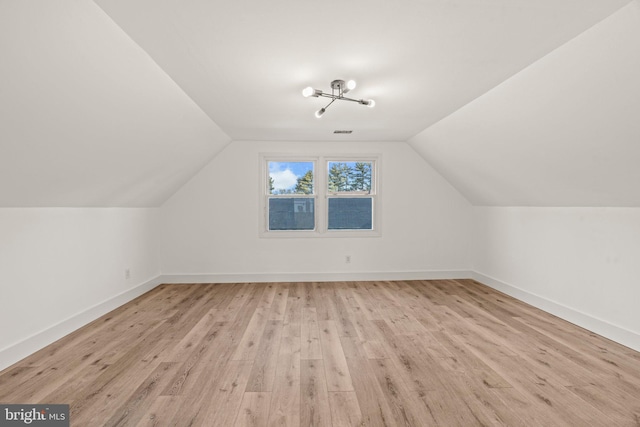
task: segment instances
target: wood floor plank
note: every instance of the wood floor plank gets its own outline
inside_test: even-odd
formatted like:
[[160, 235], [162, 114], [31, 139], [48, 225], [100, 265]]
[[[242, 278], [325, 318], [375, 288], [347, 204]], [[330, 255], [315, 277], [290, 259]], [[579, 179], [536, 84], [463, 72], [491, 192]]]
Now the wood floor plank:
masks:
[[442, 358], [453, 357], [453, 354], [434, 337], [433, 333], [427, 331], [419, 334], [407, 336], [406, 340], [410, 341], [420, 352], [426, 354], [435, 359]]
[[635, 425], [640, 425], [640, 401], [637, 395], [629, 395], [622, 393], [617, 393], [606, 386], [607, 385], [591, 385], [576, 387], [569, 387], [567, 388], [583, 400], [609, 416], [614, 424], [611, 425], [634, 425], [630, 420], [635, 420]]
[[271, 392], [245, 392], [239, 410], [235, 423], [235, 427], [267, 427], [269, 410], [271, 398]]
[[460, 342], [444, 332], [434, 332], [433, 335], [453, 356], [441, 358], [439, 360], [445, 369], [458, 372], [468, 372], [472, 374], [488, 387], [495, 388], [511, 388], [512, 386], [506, 379], [501, 376], [474, 354]]
[[364, 341], [357, 337], [345, 336], [341, 336], [340, 340], [343, 352], [346, 359], [352, 358], [359, 359], [368, 359], [367, 353], [364, 347]]
[[300, 344], [299, 337], [289, 336], [282, 336], [275, 383], [273, 389], [269, 413], [268, 426], [298, 426], [300, 423], [300, 418], [301, 410], [300, 405], [301, 399], [300, 386], [301, 382], [300, 363]]
[[[572, 361], [569, 361], [565, 359], [552, 349], [545, 349], [532, 352], [518, 352], [519, 356], [531, 364], [539, 366], [545, 377], [554, 379], [554, 381], [567, 387], [576, 387], [589, 385], [587, 379], [591, 376], [588, 370]], [[559, 365], [563, 369], [556, 369]]]
[[[166, 347], [166, 341], [158, 340], [154, 342], [141, 342], [126, 353], [123, 357], [103, 371], [101, 375], [83, 389], [80, 394], [81, 398], [74, 400], [70, 407], [70, 416], [78, 425], [103, 424], [127, 401], [132, 391], [136, 390], [159, 365], [161, 359], [159, 355]], [[123, 374], [131, 371], [135, 365], [136, 376]]]
[[319, 321], [336, 320], [338, 315], [335, 307], [330, 298], [332, 291], [330, 288], [330, 284], [325, 282], [313, 283], [312, 293], [316, 306], [317, 316]]
[[288, 294], [287, 303], [283, 320], [283, 336], [300, 338], [301, 334], [302, 316], [302, 308], [303, 304], [302, 297], [297, 294], [295, 289], [291, 288]]
[[614, 343], [608, 342], [592, 333], [581, 328], [574, 326], [575, 331], [571, 332], [568, 322], [560, 321], [553, 322], [552, 319], [546, 319], [536, 315], [525, 318], [519, 318], [519, 320], [541, 333], [549, 336], [555, 340], [581, 353], [589, 356], [601, 369], [606, 370], [614, 367], [617, 372], [624, 373], [625, 376], [634, 378], [634, 380], [640, 380], [640, 372], [637, 368], [637, 361], [627, 357], [619, 350], [620, 346]]
[[265, 287], [264, 288], [263, 292], [258, 304], [258, 308], [269, 311], [277, 293], [278, 289], [277, 284], [273, 283], [266, 283], [260, 285]]
[[512, 385], [537, 406], [539, 411], [545, 411], [568, 424], [572, 423], [586, 425], [613, 425], [612, 419], [604, 413], [589, 404], [585, 404], [583, 400], [566, 388], [551, 381], [540, 374], [537, 366], [530, 365], [517, 357], [502, 357], [493, 362], [489, 362], [495, 370], [508, 380]]
[[381, 320], [383, 319], [382, 315], [378, 312], [377, 307], [372, 299], [371, 299], [367, 290], [366, 282], [355, 282], [353, 287], [351, 287], [351, 294], [359, 307], [361, 308], [360, 313], [364, 315], [367, 320]]
[[302, 344], [301, 355], [301, 359], [322, 359], [322, 353], [319, 328], [318, 329], [317, 313], [315, 307], [308, 307], [310, 308], [303, 307], [302, 310], [301, 337], [301, 346]]
[[161, 427], [169, 425], [169, 421], [172, 420], [175, 414], [182, 405], [184, 397], [180, 396], [158, 396], [144, 414], [136, 425], [136, 427]]
[[195, 420], [194, 424], [215, 427], [228, 427], [234, 424], [239, 412], [253, 361], [249, 360], [240, 360], [238, 361], [230, 361], [226, 366], [225, 372], [222, 376], [219, 382], [217, 381], [204, 410], [200, 412], [203, 416], [203, 421]]
[[285, 311], [288, 299], [288, 294], [289, 290], [287, 284], [279, 283], [275, 285], [275, 291], [274, 298], [271, 305], [271, 309], [269, 313], [269, 320], [284, 320]]
[[391, 309], [382, 309], [382, 313], [384, 316], [387, 323], [395, 335], [415, 335], [428, 331], [421, 323], [409, 314], [402, 312], [402, 310], [397, 308]]
[[242, 284], [232, 284], [233, 288], [227, 288], [229, 292], [226, 299], [222, 300], [217, 313], [217, 320], [220, 321], [230, 322], [235, 320], [240, 310], [256, 291], [256, 287], [249, 283]]
[[640, 425], [640, 353], [613, 342], [471, 280], [463, 280], [288, 283], [246, 283], [161, 285], [0, 372], [0, 400], [4, 403], [69, 403], [73, 425], [121, 426], [319, 426], [495, 426]]
[[361, 413], [361, 425], [369, 427], [387, 427], [401, 425], [400, 420], [396, 420], [390, 406], [391, 402], [386, 399], [374, 374], [371, 370], [367, 359], [359, 358], [349, 358], [347, 361], [353, 380], [353, 385]]
[[301, 360], [301, 425], [308, 426], [332, 426], [330, 406], [325, 376], [323, 360]]
[[394, 364], [390, 359], [375, 359], [373, 360], [368, 360], [369, 367], [378, 381], [379, 386], [394, 415], [394, 419], [401, 425], [411, 426], [424, 425], [434, 425], [436, 421], [430, 411], [425, 411], [423, 407], [415, 404], [414, 400], [416, 396], [409, 390]]
[[386, 353], [399, 372], [409, 389], [422, 391], [431, 390], [442, 388], [446, 380], [440, 373], [438, 366], [438, 362], [427, 354], [418, 352], [405, 335], [395, 335], [386, 321], [372, 321], [379, 329], [384, 337], [384, 342], [386, 345]]
[[373, 359], [384, 358], [389, 358], [383, 342], [384, 338], [375, 324], [374, 321], [368, 320], [364, 314], [353, 314], [353, 324], [359, 339], [366, 354], [367, 358]]
[[[234, 330], [232, 324], [224, 322], [219, 322], [223, 326], [213, 344], [204, 352], [183, 383], [179, 394], [186, 398], [181, 400], [182, 404], [175, 413], [169, 425], [197, 425], [201, 424], [210, 403], [210, 395], [215, 392], [227, 373], [232, 362], [230, 359], [235, 350], [237, 343], [234, 339]], [[166, 388], [162, 395], [167, 395], [175, 389], [174, 383], [181, 380], [182, 371], [179, 372]], [[240, 362], [235, 361], [236, 365]]]
[[[189, 390], [189, 385], [198, 379], [199, 375], [205, 368], [202, 361], [207, 359], [218, 341], [225, 340], [226, 337], [223, 332], [227, 324], [223, 322], [215, 322], [206, 332], [199, 342], [195, 343], [189, 342], [186, 344], [179, 343], [166, 359], [180, 363], [180, 367], [174, 378], [167, 386], [162, 395], [175, 395], [184, 394], [184, 389]], [[176, 357], [176, 349], [178, 353], [180, 357]]]
[[117, 409], [113, 415], [105, 422], [105, 426], [119, 426], [136, 425], [143, 417], [147, 410], [151, 407], [154, 400], [158, 397], [163, 387], [177, 370], [179, 364], [175, 362], [162, 362], [158, 366], [149, 376], [129, 397], [121, 407]]
[[427, 319], [423, 318], [417, 319], [428, 330], [432, 332], [437, 331], [445, 331], [450, 334], [461, 335], [468, 333], [468, 328], [463, 318], [457, 313], [444, 305], [435, 305], [431, 311], [431, 318]]
[[[60, 399], [60, 388], [68, 388], [72, 393], [77, 392], [77, 388], [89, 378], [101, 374], [103, 369], [122, 356], [129, 347], [121, 345], [121, 340], [113, 340], [107, 341], [104, 337], [98, 336], [93, 339], [83, 340], [78, 346], [72, 357], [65, 357], [65, 352], [60, 352], [56, 354], [41, 368], [30, 371], [31, 378], [25, 378], [22, 386], [17, 389], [0, 388], [0, 399], [5, 399], [10, 392], [12, 398], [18, 401], [36, 401], [53, 396]], [[147, 340], [147, 336], [154, 334], [157, 329], [163, 329], [163, 322], [156, 322], [143, 334], [136, 333], [136, 342]]]
[[252, 315], [234, 355], [232, 356], [232, 360], [254, 360], [258, 352], [258, 347], [266, 325], [266, 321], [269, 310], [264, 308], [257, 308]]
[[333, 427], [349, 427], [364, 426], [356, 392], [329, 392], [329, 398], [332, 420]]
[[198, 322], [178, 343], [167, 355], [165, 359], [168, 361], [182, 362], [193, 353], [195, 347], [202, 343], [206, 346], [210, 345], [210, 341], [215, 338], [219, 329], [224, 324], [217, 321], [217, 309], [210, 309]]
[[349, 311], [347, 302], [341, 295], [339, 287], [345, 288], [346, 286], [344, 282], [337, 282], [334, 286], [331, 293], [332, 301], [335, 306], [336, 316], [336, 325], [340, 336], [356, 336], [357, 333], [353, 325], [352, 318], [353, 314]]
[[183, 299], [180, 303], [180, 309], [172, 316], [165, 320], [166, 328], [162, 332], [162, 338], [170, 340], [180, 340], [201, 320], [203, 316], [211, 310], [210, 298], [210, 294], [218, 292], [217, 286], [210, 284], [200, 284], [196, 285], [190, 285], [196, 288], [197, 292], [192, 295], [189, 299]]
[[[13, 367], [7, 368], [0, 376], [0, 383], [3, 387], [3, 393], [9, 394], [19, 386], [27, 382], [38, 370], [37, 366], [27, 366], [13, 365]], [[0, 392], [0, 399], [2, 395]]]
[[438, 391], [416, 392], [414, 390], [415, 397], [422, 405], [425, 412], [430, 414], [429, 423], [425, 425], [449, 426], [485, 426], [496, 425], [488, 419], [479, 411], [475, 411], [468, 407], [463, 397], [447, 390], [436, 390]]
[[188, 398], [181, 400], [182, 404], [174, 413], [173, 419], [177, 420], [177, 425], [188, 424], [185, 420], [191, 420], [202, 419], [201, 411], [206, 411], [209, 402], [208, 397], [226, 372], [230, 357], [235, 351], [238, 342], [236, 338], [237, 332], [232, 329], [232, 323], [218, 322], [222, 326], [214, 343], [207, 348], [191, 371], [186, 380], [182, 381], [180, 370], [165, 389], [164, 394], [174, 390], [174, 382], [183, 381], [180, 394]]
[[342, 347], [337, 327], [334, 321], [321, 321], [319, 324], [324, 364], [326, 374], [328, 391], [353, 391], [352, 381]]
[[254, 362], [247, 386], [245, 391], [256, 392], [272, 391], [276, 373], [280, 349], [280, 344], [283, 327], [282, 321], [274, 320], [268, 321], [259, 345], [258, 353], [259, 357]]
[[[140, 296], [128, 303], [99, 318], [46, 347], [36, 352], [23, 361], [18, 362], [19, 365], [38, 366], [45, 362], [49, 365], [67, 361], [69, 356], [68, 351], [62, 351], [71, 346], [78, 348], [78, 352], [84, 351], [82, 357], [92, 351], [91, 349], [100, 348], [107, 342], [111, 342], [120, 337], [121, 333], [110, 333], [114, 328], [130, 323], [131, 316], [136, 316], [136, 312], [142, 311], [144, 315], [159, 304], [165, 304], [164, 298], [170, 298], [166, 301], [165, 312], [174, 314], [171, 297], [183, 298], [196, 292], [197, 288], [185, 289], [180, 293], [172, 292], [170, 287], [160, 286]], [[156, 316], [153, 320], [157, 323], [160, 320]]]
[[509, 405], [505, 403], [498, 391], [515, 394], [518, 392], [512, 387], [498, 388], [493, 387], [489, 384], [481, 377], [472, 372], [463, 372], [452, 376], [447, 388], [448, 392], [460, 398], [466, 410], [468, 409], [472, 416], [477, 419], [481, 420], [482, 424], [489, 425], [503, 426], [534, 425], [549, 425], [548, 421], [544, 417], [540, 417], [524, 420], [519, 412], [513, 411]]

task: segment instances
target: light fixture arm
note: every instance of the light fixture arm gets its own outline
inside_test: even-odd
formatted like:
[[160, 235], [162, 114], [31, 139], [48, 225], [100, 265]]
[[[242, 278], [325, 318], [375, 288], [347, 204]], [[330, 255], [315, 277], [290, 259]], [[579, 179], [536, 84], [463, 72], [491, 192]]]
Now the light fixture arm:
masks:
[[355, 102], [366, 105], [367, 100], [359, 99], [355, 99], [343, 96], [342, 94], [336, 95], [322, 92], [317, 95], [317, 97], [322, 97], [329, 98], [335, 100], [343, 100]]
[[348, 98], [350, 97], [343, 96], [356, 86], [355, 81], [351, 80], [348, 82], [339, 79], [331, 82], [331, 86], [332, 90], [331, 93], [327, 93], [320, 90], [309, 87], [305, 88], [302, 92], [303, 96], [308, 97], [323, 97], [331, 99], [331, 102], [316, 112], [316, 117], [320, 118], [331, 104], [337, 100], [342, 100], [354, 102], [371, 107], [375, 106], [375, 101], [371, 100]]

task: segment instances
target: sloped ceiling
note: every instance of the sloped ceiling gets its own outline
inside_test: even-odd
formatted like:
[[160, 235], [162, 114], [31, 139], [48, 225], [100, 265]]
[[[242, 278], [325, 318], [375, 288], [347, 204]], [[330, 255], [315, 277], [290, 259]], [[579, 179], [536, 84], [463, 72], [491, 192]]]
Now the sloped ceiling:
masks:
[[[625, 5], [631, 0], [414, 0], [400, 5], [384, 0], [329, 0], [321, 4], [297, 0], [245, 1], [197, 0], [61, 0], [54, 2], [32, 0], [5, 0], [0, 3], [0, 206], [158, 206], [232, 140], [309, 140], [404, 141], [418, 134], [410, 143], [475, 203], [513, 203], [521, 192], [507, 164], [536, 148], [495, 147], [467, 144], [478, 115], [460, 116], [474, 105], [472, 101], [504, 82], [518, 81], [531, 63], [542, 63], [566, 48], [553, 51]], [[307, 84], [326, 91], [334, 78], [357, 79], [358, 85], [351, 96], [377, 100], [374, 110], [351, 103], [335, 103], [319, 121], [313, 115], [325, 100], [303, 98], [299, 93]], [[458, 166], [466, 164], [475, 152], [499, 159], [464, 177]], [[509, 141], [509, 132], [519, 135], [538, 127], [523, 115], [496, 138]], [[532, 78], [532, 98], [543, 96], [553, 72]], [[596, 110], [582, 111], [565, 107], [573, 123]], [[598, 75], [580, 75], [575, 84], [601, 83]], [[498, 116], [512, 104], [490, 101]], [[545, 204], [550, 200], [528, 196], [522, 202]], [[613, 64], [634, 66], [610, 52]], [[334, 129], [353, 129], [352, 135], [333, 135]], [[611, 137], [632, 135], [634, 130], [626, 127]], [[592, 96], [608, 95], [607, 88], [599, 85]], [[627, 16], [637, 1], [611, 19]], [[623, 123], [610, 113], [607, 126]], [[572, 55], [567, 61], [585, 60], [584, 55]], [[607, 41], [594, 40], [593, 45], [603, 48]], [[557, 178], [569, 182], [575, 176], [568, 174]], [[495, 138], [488, 132], [483, 138], [491, 143]], [[539, 130], [542, 138], [556, 132]], [[614, 80], [610, 71], [602, 70], [601, 74]], [[631, 98], [621, 104], [635, 108]]]
[[640, 206], [640, 2], [635, 1], [456, 112], [409, 140], [410, 144], [475, 205], [528, 206]]
[[171, 79], [168, 75], [93, 2], [78, 0], [37, 1], [33, 0], [2, 0], [0, 6], [0, 206], [155, 206], [160, 204], [231, 140]]
[[[404, 141], [461, 107], [612, 13], [630, 0], [414, 0], [399, 2], [384, 0], [328, 0], [321, 2], [293, 0], [238, 0], [95, 0], [99, 5], [148, 53], [221, 128], [235, 140], [315, 140]], [[377, 103], [373, 110], [351, 103], [334, 103], [320, 120], [313, 113], [328, 102], [322, 98], [304, 99], [300, 91], [308, 85], [328, 91], [330, 82], [336, 78], [355, 79], [359, 85], [350, 95], [356, 98], [374, 98]], [[335, 129], [354, 130], [350, 136], [333, 136]]]

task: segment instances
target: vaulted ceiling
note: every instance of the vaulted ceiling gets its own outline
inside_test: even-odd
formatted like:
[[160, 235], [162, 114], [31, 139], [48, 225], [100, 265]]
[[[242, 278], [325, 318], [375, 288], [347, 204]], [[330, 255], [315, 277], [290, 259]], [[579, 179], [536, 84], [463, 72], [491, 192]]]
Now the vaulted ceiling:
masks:
[[640, 2], [635, 1], [491, 90], [409, 140], [410, 144], [475, 205], [522, 206], [583, 206], [640, 207]]
[[2, 0], [0, 7], [0, 206], [158, 206], [211, 159], [230, 139], [139, 46], [92, 1], [80, 0], [39, 1], [35, 0]]
[[[227, 2], [206, 0], [62, 0], [51, 3], [34, 0], [7, 0], [0, 2], [0, 194], [0, 206], [158, 206], [232, 140], [357, 141], [407, 141], [474, 204], [525, 205], [640, 205], [640, 197], [628, 195], [630, 184], [611, 192], [610, 186], [633, 177], [632, 164], [639, 154], [632, 142], [640, 136], [635, 118], [640, 112], [638, 75], [639, 0], [490, 0], [436, 0], [395, 3], [382, 0], [327, 1], [321, 4], [292, 0]], [[354, 79], [359, 83], [352, 96], [377, 100], [374, 110], [350, 103], [335, 103], [320, 120], [312, 115], [326, 100], [301, 97], [300, 90], [307, 85], [326, 90], [334, 78]], [[353, 129], [352, 135], [333, 135], [334, 129]]]

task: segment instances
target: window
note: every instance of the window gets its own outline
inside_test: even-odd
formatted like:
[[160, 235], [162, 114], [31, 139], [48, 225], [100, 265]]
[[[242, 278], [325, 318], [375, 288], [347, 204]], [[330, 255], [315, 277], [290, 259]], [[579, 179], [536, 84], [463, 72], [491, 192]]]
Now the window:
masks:
[[261, 184], [261, 203], [263, 214], [261, 218], [261, 236], [266, 237], [313, 237], [380, 236], [379, 213], [380, 196], [378, 179], [379, 155], [334, 157], [322, 156], [307, 157], [303, 156], [294, 157], [287, 155], [261, 155], [263, 170]]
[[372, 179], [373, 161], [328, 161], [327, 197], [328, 225], [328, 230], [373, 230], [373, 210]]
[[267, 161], [269, 177], [268, 184], [268, 230], [315, 230], [315, 224], [314, 162], [310, 161]]

